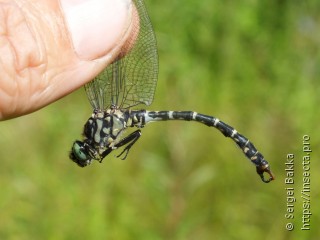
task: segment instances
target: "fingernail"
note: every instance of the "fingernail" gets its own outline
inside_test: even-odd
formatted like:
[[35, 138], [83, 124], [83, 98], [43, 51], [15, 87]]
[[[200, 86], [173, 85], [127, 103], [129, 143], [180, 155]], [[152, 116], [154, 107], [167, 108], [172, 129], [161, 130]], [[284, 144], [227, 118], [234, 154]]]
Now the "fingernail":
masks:
[[95, 59], [107, 55], [121, 40], [129, 25], [131, 16], [130, 12], [131, 6], [131, 0], [61, 0], [61, 6], [64, 13], [66, 24], [72, 40], [74, 49], [79, 58], [89, 60]]

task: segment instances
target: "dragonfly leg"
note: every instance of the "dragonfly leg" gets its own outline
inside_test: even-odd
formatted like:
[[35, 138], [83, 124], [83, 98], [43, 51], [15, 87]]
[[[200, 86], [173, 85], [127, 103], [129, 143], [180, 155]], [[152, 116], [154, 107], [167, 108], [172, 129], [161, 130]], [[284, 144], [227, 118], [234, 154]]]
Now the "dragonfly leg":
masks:
[[124, 149], [117, 157], [121, 157], [124, 153], [124, 156], [120, 159], [125, 160], [129, 152], [129, 151], [136, 141], [140, 138], [141, 134], [141, 130], [136, 130], [129, 135], [124, 138], [118, 143], [115, 145], [113, 149], [115, 149], [125, 145], [128, 144]]
[[101, 155], [100, 159], [98, 161], [101, 163], [104, 158], [112, 152], [113, 148], [109, 147], [111, 148], [107, 148]]

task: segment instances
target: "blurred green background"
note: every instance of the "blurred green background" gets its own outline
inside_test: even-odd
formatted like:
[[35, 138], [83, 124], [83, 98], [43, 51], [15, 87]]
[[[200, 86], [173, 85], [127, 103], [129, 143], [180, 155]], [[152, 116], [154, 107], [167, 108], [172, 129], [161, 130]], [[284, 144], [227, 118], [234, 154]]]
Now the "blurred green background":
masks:
[[[160, 73], [154, 102], [149, 110], [191, 110], [215, 116], [233, 126], [252, 141], [268, 160], [277, 179], [268, 185], [261, 182], [254, 168], [230, 139], [226, 138], [216, 130], [193, 122], [174, 122], [152, 123], [143, 129], [143, 136], [132, 149], [126, 161], [122, 161], [110, 155], [102, 164], [96, 163], [84, 169], [78, 167], [67, 158], [73, 140], [80, 138], [83, 125], [91, 113], [91, 108], [82, 89], [33, 114], [0, 123], [0, 239], [274, 239], [317, 239], [320, 234], [319, 225], [319, 150], [320, 136], [319, 117], [320, 89], [318, 81], [320, 70], [320, 2], [316, 0], [304, 1], [261, 1], [247, 0], [241, 1], [183, 0], [145, 0], [157, 36], [160, 59]], [[302, 185], [302, 136], [309, 135], [312, 150], [311, 159], [311, 231], [301, 231], [302, 209], [301, 189]], [[294, 187], [296, 197], [294, 217], [295, 230], [289, 232], [284, 225], [290, 221], [285, 218], [287, 200], [285, 187]], [[289, 152], [295, 154], [295, 186], [284, 184], [286, 156]]]

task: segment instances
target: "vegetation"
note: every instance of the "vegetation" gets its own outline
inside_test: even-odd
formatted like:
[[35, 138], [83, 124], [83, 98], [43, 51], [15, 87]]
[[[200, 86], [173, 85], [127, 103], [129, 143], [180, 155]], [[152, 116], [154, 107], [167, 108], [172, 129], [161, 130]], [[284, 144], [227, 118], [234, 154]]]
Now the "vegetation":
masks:
[[[110, 155], [102, 164], [96, 163], [84, 169], [78, 167], [67, 158], [73, 140], [80, 137], [83, 125], [91, 113], [91, 108], [82, 89], [42, 110], [24, 117], [0, 123], [0, 239], [163, 239], [280, 239], [317, 239], [320, 232], [318, 227], [319, 221], [319, 154], [320, 134], [318, 106], [320, 99], [319, 75], [320, 57], [319, 53], [320, 36], [319, 1], [263, 1], [161, 0], [145, 0], [157, 35], [160, 60], [160, 73], [154, 103], [147, 109], [162, 110], [191, 110], [215, 116], [233, 126], [252, 141], [268, 160], [277, 179], [273, 183], [265, 184], [261, 182], [253, 167], [230, 139], [226, 139], [216, 130], [195, 123], [179, 122], [153, 123], [143, 129], [143, 136], [132, 149], [125, 162]], [[312, 149], [311, 158], [311, 212], [311, 231], [301, 231], [302, 201], [300, 194], [302, 186], [302, 135], [309, 135]], [[284, 185], [286, 156], [289, 152], [295, 154], [295, 213], [295, 228], [292, 232], [285, 230], [287, 202], [286, 188], [293, 185]]]

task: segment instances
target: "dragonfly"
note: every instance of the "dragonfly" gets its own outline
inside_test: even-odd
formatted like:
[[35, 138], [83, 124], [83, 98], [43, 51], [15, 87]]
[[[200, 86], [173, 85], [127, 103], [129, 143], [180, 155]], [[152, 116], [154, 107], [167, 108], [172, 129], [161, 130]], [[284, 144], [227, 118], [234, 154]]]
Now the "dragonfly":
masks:
[[[225, 137], [231, 138], [242, 151], [245, 156], [255, 165], [257, 173], [263, 182], [267, 183], [275, 179], [268, 162], [264, 157], [248, 139], [229, 125], [212, 116], [202, 114], [192, 111], [161, 111], [135, 110], [138, 105], [144, 105], [149, 106], [153, 100], [158, 77], [158, 57], [156, 37], [148, 14], [143, 0], [133, 0], [133, 13], [138, 15], [139, 20], [133, 27], [134, 34], [131, 35], [135, 37], [127, 42], [135, 42], [129, 49], [127, 45], [121, 49], [119, 56], [96, 77], [84, 86], [89, 101], [93, 108], [93, 112], [91, 116], [84, 125], [82, 141], [78, 140], [74, 141], [69, 156], [71, 160], [81, 167], [89, 166], [95, 159], [101, 163], [106, 156], [116, 149], [123, 148], [121, 153], [117, 157], [125, 160], [131, 148], [141, 136], [141, 130], [146, 124], [156, 121], [179, 120], [199, 122], [209, 127], [213, 127], [220, 131]], [[138, 129], [123, 137], [124, 131], [130, 127], [135, 127]], [[264, 173], [268, 174], [269, 178], [265, 180]]]

